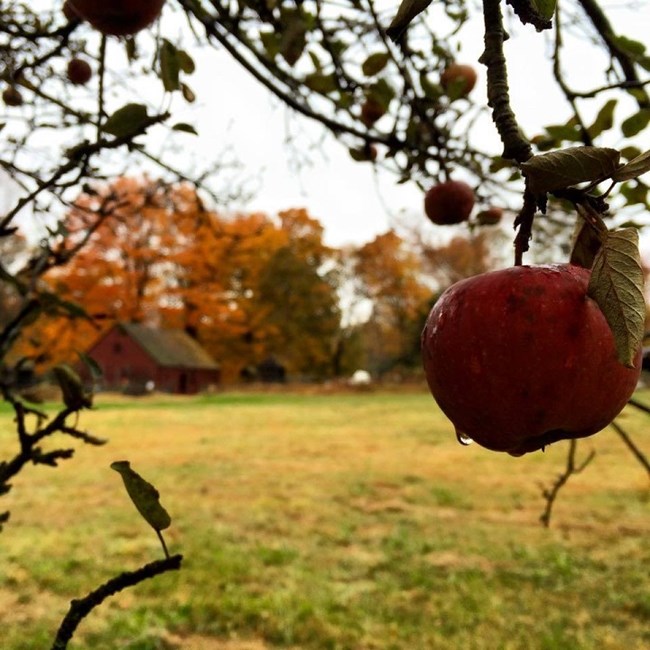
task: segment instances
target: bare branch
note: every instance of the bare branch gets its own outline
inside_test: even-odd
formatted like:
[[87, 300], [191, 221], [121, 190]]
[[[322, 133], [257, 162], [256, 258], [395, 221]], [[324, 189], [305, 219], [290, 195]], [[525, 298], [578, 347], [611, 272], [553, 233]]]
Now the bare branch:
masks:
[[546, 501], [546, 506], [540, 520], [546, 528], [550, 527], [551, 518], [553, 506], [560, 491], [571, 477], [582, 472], [594, 458], [596, 454], [595, 450], [591, 450], [583, 462], [576, 466], [576, 460], [577, 442], [574, 438], [569, 441], [569, 447], [566, 465], [564, 472], [558, 476], [553, 485], [549, 488], [544, 488], [542, 494]]
[[103, 584], [80, 599], [72, 600], [69, 609], [58, 630], [51, 650], [65, 650], [73, 636], [78, 626], [89, 613], [109, 597], [125, 589], [166, 572], [180, 569], [183, 556], [178, 554], [173, 556], [152, 562], [134, 571], [122, 573]]

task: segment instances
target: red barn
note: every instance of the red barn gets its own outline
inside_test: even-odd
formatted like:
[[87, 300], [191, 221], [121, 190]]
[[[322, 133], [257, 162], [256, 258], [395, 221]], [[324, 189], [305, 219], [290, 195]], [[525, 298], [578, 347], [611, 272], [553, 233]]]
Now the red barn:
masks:
[[220, 382], [220, 367], [199, 343], [181, 329], [158, 329], [132, 323], [120, 323], [115, 325], [86, 352], [103, 370], [102, 387], [107, 389], [148, 388], [171, 393], [194, 394]]

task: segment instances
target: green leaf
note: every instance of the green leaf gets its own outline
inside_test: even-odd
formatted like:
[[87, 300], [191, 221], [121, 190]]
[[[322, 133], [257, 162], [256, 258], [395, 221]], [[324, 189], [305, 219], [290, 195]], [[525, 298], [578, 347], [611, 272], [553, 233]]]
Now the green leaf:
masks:
[[444, 91], [441, 85], [437, 83], [431, 81], [424, 71], [420, 75], [420, 83], [424, 94], [426, 98], [434, 101], [439, 99], [444, 95]]
[[180, 65], [178, 55], [178, 51], [174, 45], [166, 39], [163, 39], [162, 45], [160, 49], [159, 59], [160, 65], [160, 72], [164, 87], [167, 92], [172, 92], [180, 89], [179, 83]]
[[626, 228], [609, 233], [595, 259], [588, 288], [588, 295], [596, 301], [612, 331], [619, 361], [627, 367], [633, 367], [636, 356], [642, 344], [646, 313], [643, 289], [644, 276], [638, 246], [639, 237], [636, 228]]
[[192, 125], [185, 123], [176, 123], [172, 128], [173, 130], [188, 133], [195, 135], [198, 135], [197, 131]]
[[639, 182], [626, 182], [621, 186], [620, 191], [626, 200], [627, 205], [647, 205], [648, 199], [648, 186]]
[[625, 36], [616, 36], [614, 40], [617, 46], [633, 58], [636, 59], [642, 58], [646, 50], [646, 46], [641, 42], [629, 38]]
[[545, 127], [545, 129], [549, 136], [559, 143], [563, 141], [574, 142], [579, 142], [582, 136], [579, 129], [572, 125], [553, 125]]
[[537, 11], [540, 17], [546, 20], [550, 20], [553, 16], [555, 12], [556, 6], [556, 0], [532, 0], [532, 4]]
[[387, 64], [390, 58], [388, 52], [378, 52], [373, 54], [372, 54], [363, 62], [362, 67], [363, 74], [366, 76], [373, 76], [382, 71]]
[[336, 78], [333, 74], [324, 74], [319, 72], [315, 72], [307, 75], [305, 78], [304, 82], [307, 87], [314, 91], [325, 95], [338, 89]]
[[270, 32], [262, 31], [259, 35], [261, 41], [270, 59], [274, 59], [276, 55], [280, 53], [280, 35], [273, 31]]
[[375, 101], [379, 104], [387, 111], [390, 103], [390, 102], [395, 96], [395, 91], [389, 83], [384, 79], [380, 79], [371, 85], [366, 95], [368, 99]]
[[610, 177], [617, 170], [620, 157], [620, 153], [614, 149], [585, 146], [583, 147], [574, 147], [535, 156], [520, 166], [527, 180], [528, 187], [532, 192], [540, 194], [556, 190], [570, 187], [583, 182], [596, 182]]
[[650, 171], [650, 151], [646, 151], [619, 168], [612, 176], [612, 181], [621, 182], [631, 180], [636, 178]]
[[306, 38], [307, 28], [305, 20], [300, 10], [287, 7], [283, 7], [281, 11], [281, 23], [282, 30], [280, 36], [279, 50], [281, 55], [290, 66], [294, 66], [302, 54], [306, 45]]
[[617, 99], [609, 99], [600, 110], [594, 122], [587, 130], [591, 138], [595, 138], [613, 127], [614, 119], [614, 111], [617, 103]]
[[186, 74], [192, 74], [195, 70], [195, 65], [194, 61], [190, 55], [186, 51], [182, 50], [177, 50], [177, 57], [180, 69]]
[[160, 531], [168, 527], [171, 523], [171, 518], [168, 513], [159, 501], [159, 493], [153, 485], [148, 482], [132, 469], [128, 461], [116, 461], [111, 463], [110, 467], [119, 473], [122, 477], [127, 493], [142, 516], [156, 531]]
[[641, 155], [642, 151], [638, 147], [632, 146], [627, 146], [621, 149], [621, 157], [626, 160], [630, 161], [640, 155]]
[[142, 104], [129, 103], [116, 111], [109, 117], [104, 125], [103, 130], [108, 133], [116, 137], [121, 137], [136, 133], [143, 127], [147, 120], [148, 116], [146, 106]]
[[624, 120], [621, 126], [622, 133], [626, 137], [633, 137], [645, 129], [650, 122], [650, 109], [646, 108], [642, 108], [641, 110]]
[[193, 103], [196, 99], [196, 95], [188, 85], [184, 83], [181, 83], [181, 91], [184, 99], [189, 103]]
[[308, 50], [308, 54], [311, 60], [313, 65], [316, 72], [321, 72], [323, 67], [321, 62], [317, 54], [311, 50]]

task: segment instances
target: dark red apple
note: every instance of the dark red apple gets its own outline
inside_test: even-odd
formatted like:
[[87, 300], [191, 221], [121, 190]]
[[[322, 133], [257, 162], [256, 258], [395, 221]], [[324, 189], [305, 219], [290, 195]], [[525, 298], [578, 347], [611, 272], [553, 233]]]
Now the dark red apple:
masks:
[[376, 99], [368, 98], [361, 107], [361, 121], [368, 127], [370, 127], [383, 116], [386, 112], [385, 108]]
[[440, 81], [443, 88], [447, 94], [454, 98], [464, 97], [468, 95], [475, 86], [477, 79], [477, 74], [473, 67], [467, 64], [451, 63], [442, 73], [440, 77]]
[[473, 189], [466, 182], [454, 180], [449, 180], [432, 187], [426, 192], [424, 202], [425, 212], [428, 218], [436, 225], [450, 225], [460, 223], [468, 219], [474, 206], [475, 198]]
[[3, 91], [2, 95], [3, 101], [5, 105], [14, 107], [23, 105], [23, 100], [22, 95], [18, 89], [13, 86], [9, 86]]
[[641, 350], [632, 369], [618, 362], [613, 336], [600, 308], [587, 294], [590, 271], [573, 265], [520, 266], [480, 275], [458, 282], [443, 293], [429, 314], [421, 339], [423, 362], [430, 391], [440, 407], [454, 425], [459, 439], [468, 438], [491, 450], [507, 452], [516, 456], [537, 450], [562, 439], [587, 437], [605, 428], [623, 408], [635, 389], [640, 373]]
[[165, 0], [67, 0], [68, 7], [68, 13], [72, 15], [76, 14], [79, 18], [88, 22], [96, 29], [104, 34], [121, 36], [135, 34], [150, 25], [160, 14]]
[[92, 69], [89, 63], [83, 59], [77, 58], [75, 57], [69, 61], [67, 68], [67, 76], [70, 82], [76, 85], [84, 85], [92, 78]]

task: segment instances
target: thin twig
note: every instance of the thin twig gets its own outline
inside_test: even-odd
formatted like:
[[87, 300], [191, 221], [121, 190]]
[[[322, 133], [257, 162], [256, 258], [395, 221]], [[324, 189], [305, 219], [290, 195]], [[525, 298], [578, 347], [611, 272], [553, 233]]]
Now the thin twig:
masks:
[[621, 438], [633, 454], [635, 457], [646, 470], [650, 477], [650, 462], [636, 445], [632, 439], [618, 423], [614, 420], [610, 425]]
[[565, 485], [571, 476], [578, 474], [583, 471], [596, 455], [596, 451], [592, 449], [586, 458], [580, 465], [576, 466], [576, 459], [577, 441], [571, 438], [568, 453], [566, 467], [563, 473], [558, 476], [554, 484], [549, 488], [544, 488], [542, 494], [546, 501], [545, 512], [540, 516], [540, 520], [547, 529], [550, 525], [553, 506], [561, 488]]

